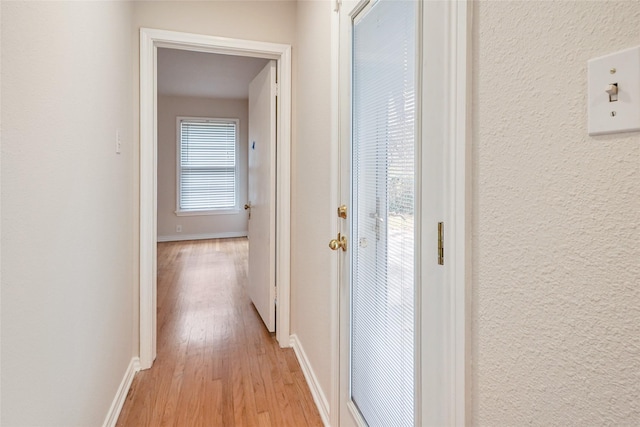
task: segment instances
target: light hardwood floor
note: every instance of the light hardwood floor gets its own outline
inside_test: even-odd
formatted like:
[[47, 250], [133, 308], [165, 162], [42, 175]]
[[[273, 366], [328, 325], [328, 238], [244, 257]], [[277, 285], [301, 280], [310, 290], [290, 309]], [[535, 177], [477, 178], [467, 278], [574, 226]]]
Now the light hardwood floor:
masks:
[[158, 249], [158, 354], [153, 367], [136, 375], [116, 426], [321, 426], [322, 422], [293, 351], [279, 347], [274, 335], [267, 331], [245, 290], [247, 278], [247, 239], [234, 239], [160, 243]]

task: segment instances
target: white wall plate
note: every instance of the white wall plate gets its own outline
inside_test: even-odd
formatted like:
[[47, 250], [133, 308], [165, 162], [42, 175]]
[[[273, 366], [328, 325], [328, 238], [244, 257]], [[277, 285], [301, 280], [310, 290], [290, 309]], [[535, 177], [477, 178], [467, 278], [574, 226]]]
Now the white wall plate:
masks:
[[[588, 135], [596, 135], [625, 132], [640, 131], [640, 46], [589, 60], [588, 65]], [[617, 94], [613, 93], [617, 90]]]

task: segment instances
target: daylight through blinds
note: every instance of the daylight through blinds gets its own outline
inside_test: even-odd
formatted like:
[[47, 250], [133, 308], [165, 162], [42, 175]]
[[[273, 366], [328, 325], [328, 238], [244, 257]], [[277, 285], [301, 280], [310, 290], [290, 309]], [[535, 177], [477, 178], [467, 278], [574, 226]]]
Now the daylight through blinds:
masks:
[[353, 113], [353, 199], [354, 213], [352, 254], [351, 325], [351, 397], [369, 426], [414, 426], [414, 335], [415, 331], [414, 222], [415, 138], [416, 2], [379, 0], [355, 18], [353, 33], [352, 109]]
[[180, 120], [179, 176], [179, 209], [183, 211], [199, 211], [234, 208], [236, 204], [236, 153], [237, 123], [228, 121]]

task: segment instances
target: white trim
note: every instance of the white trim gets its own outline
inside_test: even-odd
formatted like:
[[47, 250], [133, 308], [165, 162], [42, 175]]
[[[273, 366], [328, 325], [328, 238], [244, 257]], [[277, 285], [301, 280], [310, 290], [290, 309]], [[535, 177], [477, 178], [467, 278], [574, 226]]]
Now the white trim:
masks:
[[158, 47], [167, 47], [176, 49], [271, 59], [276, 60], [280, 93], [279, 97], [277, 132], [278, 137], [277, 160], [277, 225], [276, 244], [277, 328], [276, 337], [281, 347], [289, 346], [290, 280], [290, 230], [291, 120], [291, 45], [234, 39], [145, 28], [140, 28], [140, 273], [140, 361], [142, 369], [150, 368], [156, 355], [156, 299], [157, 161], [157, 132], [156, 53]]
[[140, 185], [139, 193], [140, 235], [139, 247], [140, 253], [139, 265], [140, 285], [140, 307], [139, 311], [140, 345], [139, 353], [141, 368], [146, 369], [150, 368], [156, 356], [157, 294], [156, 295], [157, 231], [157, 128], [156, 124], [157, 112], [156, 69], [156, 47], [153, 34], [141, 29], [140, 40]]
[[290, 336], [290, 345], [293, 349], [302, 370], [303, 374], [310, 389], [312, 396], [320, 414], [322, 420], [325, 426], [330, 426], [330, 412], [328, 400], [324, 394], [317, 378], [306, 355], [301, 343], [295, 333]]
[[126, 398], [136, 373], [140, 370], [140, 362], [138, 357], [132, 358], [120, 384], [110, 408], [104, 420], [103, 427], [115, 427]]
[[448, 222], [450, 245], [454, 247], [450, 252], [449, 288], [452, 289], [450, 313], [451, 353], [452, 357], [450, 415], [451, 425], [466, 426], [468, 419], [467, 407], [470, 403], [471, 390], [469, 377], [471, 371], [469, 313], [471, 269], [471, 160], [471, 86], [472, 76], [471, 63], [472, 8], [469, 0], [448, 3], [451, 9], [450, 16], [451, 23], [450, 36], [450, 77], [451, 81], [450, 110], [451, 117], [450, 128], [450, 170], [449, 182], [450, 200]]
[[[276, 180], [277, 184], [276, 201], [276, 282], [277, 290], [276, 297], [277, 303], [276, 338], [282, 348], [289, 346], [290, 326], [290, 271], [291, 249], [291, 199], [291, 112], [292, 90], [291, 47], [287, 45], [273, 45], [281, 48], [277, 65], [278, 85], [279, 91], [277, 108], [278, 112], [277, 134], [278, 142], [276, 157]], [[265, 49], [269, 44], [265, 44]]]
[[218, 239], [244, 237], [248, 236], [247, 231], [241, 231], [237, 232], [224, 232], [216, 233], [194, 234], [181, 234], [162, 236], [157, 236], [157, 242], [185, 241], [192, 240]]
[[239, 208], [228, 209], [210, 210], [198, 210], [200, 211], [193, 210], [181, 211], [183, 210], [178, 211], [178, 210], [174, 211], [176, 216], [204, 216], [227, 215], [235, 215], [239, 214], [243, 211]]
[[[340, 6], [341, 0], [336, 0], [335, 7], [332, 7], [331, 26], [331, 152], [331, 199], [335, 208], [343, 203], [340, 198], [340, 185], [339, 181], [340, 163], [340, 113], [339, 68], [340, 53], [339, 49], [340, 33]], [[330, 425], [338, 427], [340, 419], [340, 354], [339, 350], [340, 336], [340, 276], [339, 259], [336, 255], [331, 257], [330, 278], [330, 334], [332, 347], [330, 351], [331, 363], [331, 387], [329, 391], [330, 397]], [[331, 236], [337, 235], [340, 230], [340, 219], [335, 218]]]

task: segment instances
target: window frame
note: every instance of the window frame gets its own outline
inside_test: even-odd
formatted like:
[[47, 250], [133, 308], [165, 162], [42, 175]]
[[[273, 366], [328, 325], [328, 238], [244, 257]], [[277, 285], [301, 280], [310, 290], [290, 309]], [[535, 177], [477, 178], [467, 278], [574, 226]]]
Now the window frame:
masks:
[[[178, 216], [197, 216], [238, 214], [240, 212], [239, 199], [239, 155], [240, 149], [239, 144], [240, 122], [239, 118], [202, 117], [184, 116], [176, 116], [176, 163], [176, 207], [175, 214]], [[236, 128], [234, 148], [235, 152], [234, 167], [235, 198], [233, 207], [210, 209], [197, 210], [193, 209], [182, 209], [180, 205], [181, 197], [181, 152], [182, 142], [181, 123], [185, 121], [190, 122], [223, 123], [224, 124], [234, 124]]]

